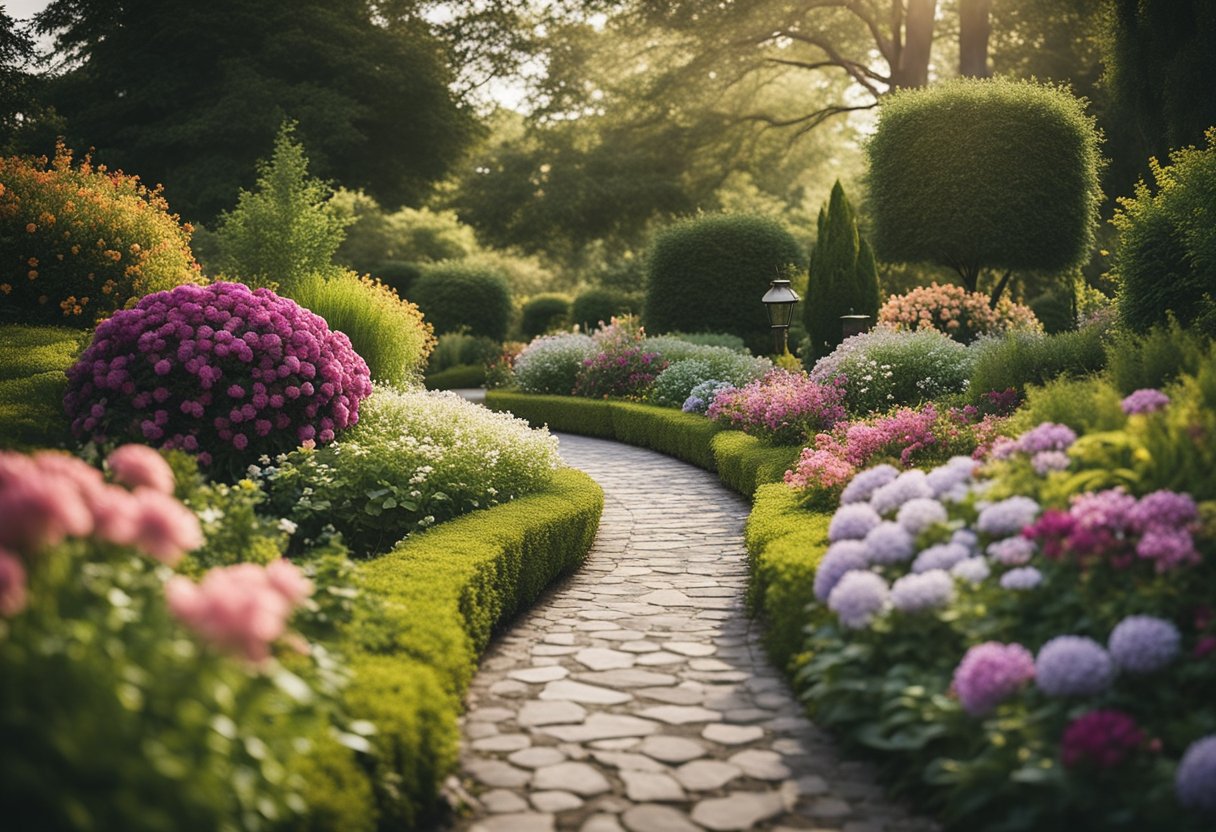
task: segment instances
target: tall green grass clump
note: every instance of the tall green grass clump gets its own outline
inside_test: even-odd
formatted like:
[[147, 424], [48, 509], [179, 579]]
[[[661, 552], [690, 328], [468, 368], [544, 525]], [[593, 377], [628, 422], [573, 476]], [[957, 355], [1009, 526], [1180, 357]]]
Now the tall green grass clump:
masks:
[[971, 346], [974, 355], [968, 390], [971, 401], [979, 401], [984, 393], [1012, 388], [1021, 393], [1031, 384], [1041, 385], [1059, 376], [1078, 377], [1102, 371], [1106, 367], [1107, 355], [1104, 344], [1105, 329], [1099, 326], [1091, 326], [1074, 331], [1048, 335], [1029, 333], [1011, 333], [999, 338], [982, 339]]
[[1107, 347], [1108, 372], [1115, 387], [1126, 395], [1138, 389], [1149, 388], [1159, 389], [1183, 374], [1196, 374], [1205, 359], [1214, 348], [1211, 339], [1197, 331], [1184, 328], [1172, 317], [1167, 325], [1154, 327], [1142, 334], [1122, 332], [1115, 336]]
[[355, 350], [366, 362], [374, 380], [398, 386], [408, 386], [419, 382], [435, 343], [432, 328], [416, 305], [399, 297], [392, 289], [376, 280], [346, 270], [327, 275], [313, 274], [297, 282], [291, 294], [292, 299], [324, 318], [331, 329], [343, 332], [349, 337]]

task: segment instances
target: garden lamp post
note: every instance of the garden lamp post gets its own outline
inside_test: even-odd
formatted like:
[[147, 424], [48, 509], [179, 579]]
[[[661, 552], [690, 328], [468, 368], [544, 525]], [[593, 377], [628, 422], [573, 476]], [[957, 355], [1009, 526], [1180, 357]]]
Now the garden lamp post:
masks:
[[784, 355], [788, 350], [788, 332], [792, 319], [795, 305], [800, 301], [800, 297], [792, 287], [789, 279], [777, 279], [772, 281], [762, 300], [766, 307], [774, 337], [775, 348], [778, 355]]

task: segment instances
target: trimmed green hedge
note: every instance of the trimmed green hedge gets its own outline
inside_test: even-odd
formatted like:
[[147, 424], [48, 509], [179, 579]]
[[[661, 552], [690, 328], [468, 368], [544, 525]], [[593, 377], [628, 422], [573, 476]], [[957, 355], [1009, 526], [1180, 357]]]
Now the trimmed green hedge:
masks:
[[48, 326], [0, 325], [0, 448], [29, 449], [36, 447], [65, 447], [70, 441], [70, 425], [64, 412], [63, 397], [67, 384], [66, 371], [82, 349], [82, 333], [78, 330]]
[[760, 484], [783, 482], [784, 473], [793, 467], [799, 458], [802, 447], [792, 446], [774, 446], [762, 440], [739, 431], [722, 431], [713, 437], [711, 442], [713, 456], [717, 463], [717, 471], [722, 482], [739, 493], [751, 497]]
[[[379, 732], [372, 737], [379, 782], [396, 784], [392, 794], [377, 794], [380, 829], [419, 829], [433, 821], [440, 784], [456, 767], [459, 741], [458, 718], [463, 696], [493, 631], [533, 603], [550, 582], [580, 565], [594, 540], [603, 506], [603, 491], [586, 475], [571, 469], [558, 470], [549, 489], [493, 508], [467, 514], [409, 538], [386, 555], [359, 565], [359, 585], [381, 602], [374, 618], [357, 620], [348, 646], [355, 674], [345, 696], [352, 717], [374, 722]], [[330, 788], [341, 791], [346, 785], [332, 781]]]
[[447, 390], [467, 388], [476, 388], [484, 385], [486, 376], [486, 368], [482, 365], [459, 364], [425, 377], [424, 384], [427, 390]]

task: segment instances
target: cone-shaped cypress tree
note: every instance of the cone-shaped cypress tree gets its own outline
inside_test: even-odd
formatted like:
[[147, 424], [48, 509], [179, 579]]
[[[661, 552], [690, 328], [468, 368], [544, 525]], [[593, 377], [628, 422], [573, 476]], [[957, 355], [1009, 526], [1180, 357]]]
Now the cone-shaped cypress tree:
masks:
[[855, 213], [838, 180], [832, 190], [828, 204], [821, 208], [818, 217], [818, 238], [811, 254], [807, 295], [803, 308], [804, 321], [810, 338], [814, 358], [820, 357], [832, 351], [841, 341], [841, 316], [848, 314], [877, 315], [879, 300], [876, 261], [870, 245], [860, 237]]

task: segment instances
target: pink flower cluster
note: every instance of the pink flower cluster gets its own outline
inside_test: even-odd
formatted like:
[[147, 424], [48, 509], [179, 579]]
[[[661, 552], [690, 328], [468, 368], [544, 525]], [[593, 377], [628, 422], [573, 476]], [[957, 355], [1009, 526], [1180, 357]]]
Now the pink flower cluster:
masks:
[[1064, 765], [1071, 768], [1086, 763], [1102, 768], [1113, 768], [1147, 744], [1147, 737], [1130, 715], [1122, 711], [1110, 709], [1091, 711], [1073, 720], [1065, 730], [1062, 738], [1061, 753]]
[[313, 594], [313, 586], [298, 567], [283, 558], [264, 566], [247, 563], [209, 570], [199, 584], [181, 575], [170, 579], [165, 589], [170, 612], [187, 627], [217, 649], [241, 656], [255, 663], [264, 662], [270, 655], [270, 645], [284, 635], [291, 612]]
[[292, 449], [301, 441], [330, 442], [337, 432], [357, 422], [359, 402], [372, 392], [368, 367], [343, 333], [330, 331], [322, 318], [265, 288], [252, 291], [242, 284], [218, 283], [207, 286], [188, 285], [146, 296], [132, 309], [121, 311], [98, 326], [92, 343], [68, 373], [70, 383], [64, 403], [76, 435], [103, 441], [110, 438], [136, 438], [153, 445], [196, 453], [204, 465], [223, 455], [241, 458]]
[[705, 414], [713, 421], [722, 421], [734, 428], [781, 443], [794, 443], [802, 441], [816, 431], [832, 427], [844, 418], [845, 379], [841, 377], [828, 384], [815, 383], [804, 373], [775, 368], [763, 377], [740, 388], [720, 390]]
[[878, 322], [897, 328], [911, 330], [934, 328], [963, 343], [967, 343], [982, 335], [992, 335], [1015, 331], [1041, 331], [1041, 325], [1032, 310], [1005, 297], [1000, 300], [995, 309], [990, 307], [988, 298], [984, 293], [968, 291], [962, 287], [950, 284], [942, 285], [935, 282], [928, 286], [918, 287], [903, 295], [891, 296], [879, 310]]
[[1198, 511], [1195, 501], [1187, 494], [1160, 490], [1138, 499], [1117, 488], [1073, 496], [1069, 511], [1054, 509], [1044, 512], [1035, 523], [1022, 531], [1023, 536], [1038, 542], [1044, 555], [1051, 559], [1075, 558], [1083, 567], [1105, 558], [1116, 569], [1127, 569], [1138, 559], [1151, 561], [1159, 574], [1200, 561], [1193, 537], [1198, 528]]
[[596, 398], [617, 397], [621, 398], [642, 397], [649, 391], [659, 373], [666, 367], [668, 362], [657, 353], [644, 351], [636, 347], [627, 347], [618, 351], [603, 352], [584, 360], [578, 373], [573, 391], [574, 395]]
[[812, 448], [804, 448], [795, 469], [784, 472], [784, 482], [796, 490], [812, 489], [818, 491], [838, 492], [853, 478], [857, 468], [831, 450]]
[[1021, 688], [1035, 676], [1034, 658], [1026, 648], [1017, 643], [1005, 644], [997, 642], [987, 642], [971, 647], [956, 668], [952, 684], [964, 710], [972, 716], [983, 716], [995, 709], [998, 704]]
[[31, 456], [10, 452], [0, 452], [0, 581], [0, 615], [11, 616], [25, 608], [27, 570], [36, 564], [38, 553], [69, 538], [91, 538], [113, 544], [134, 547], [166, 564], [174, 565], [184, 553], [200, 546], [204, 539], [196, 516], [173, 497], [173, 476], [166, 462], [152, 449], [124, 446], [113, 452], [107, 462], [117, 481], [133, 486], [133, 490], [106, 483], [101, 473], [77, 458], [48, 450]]

